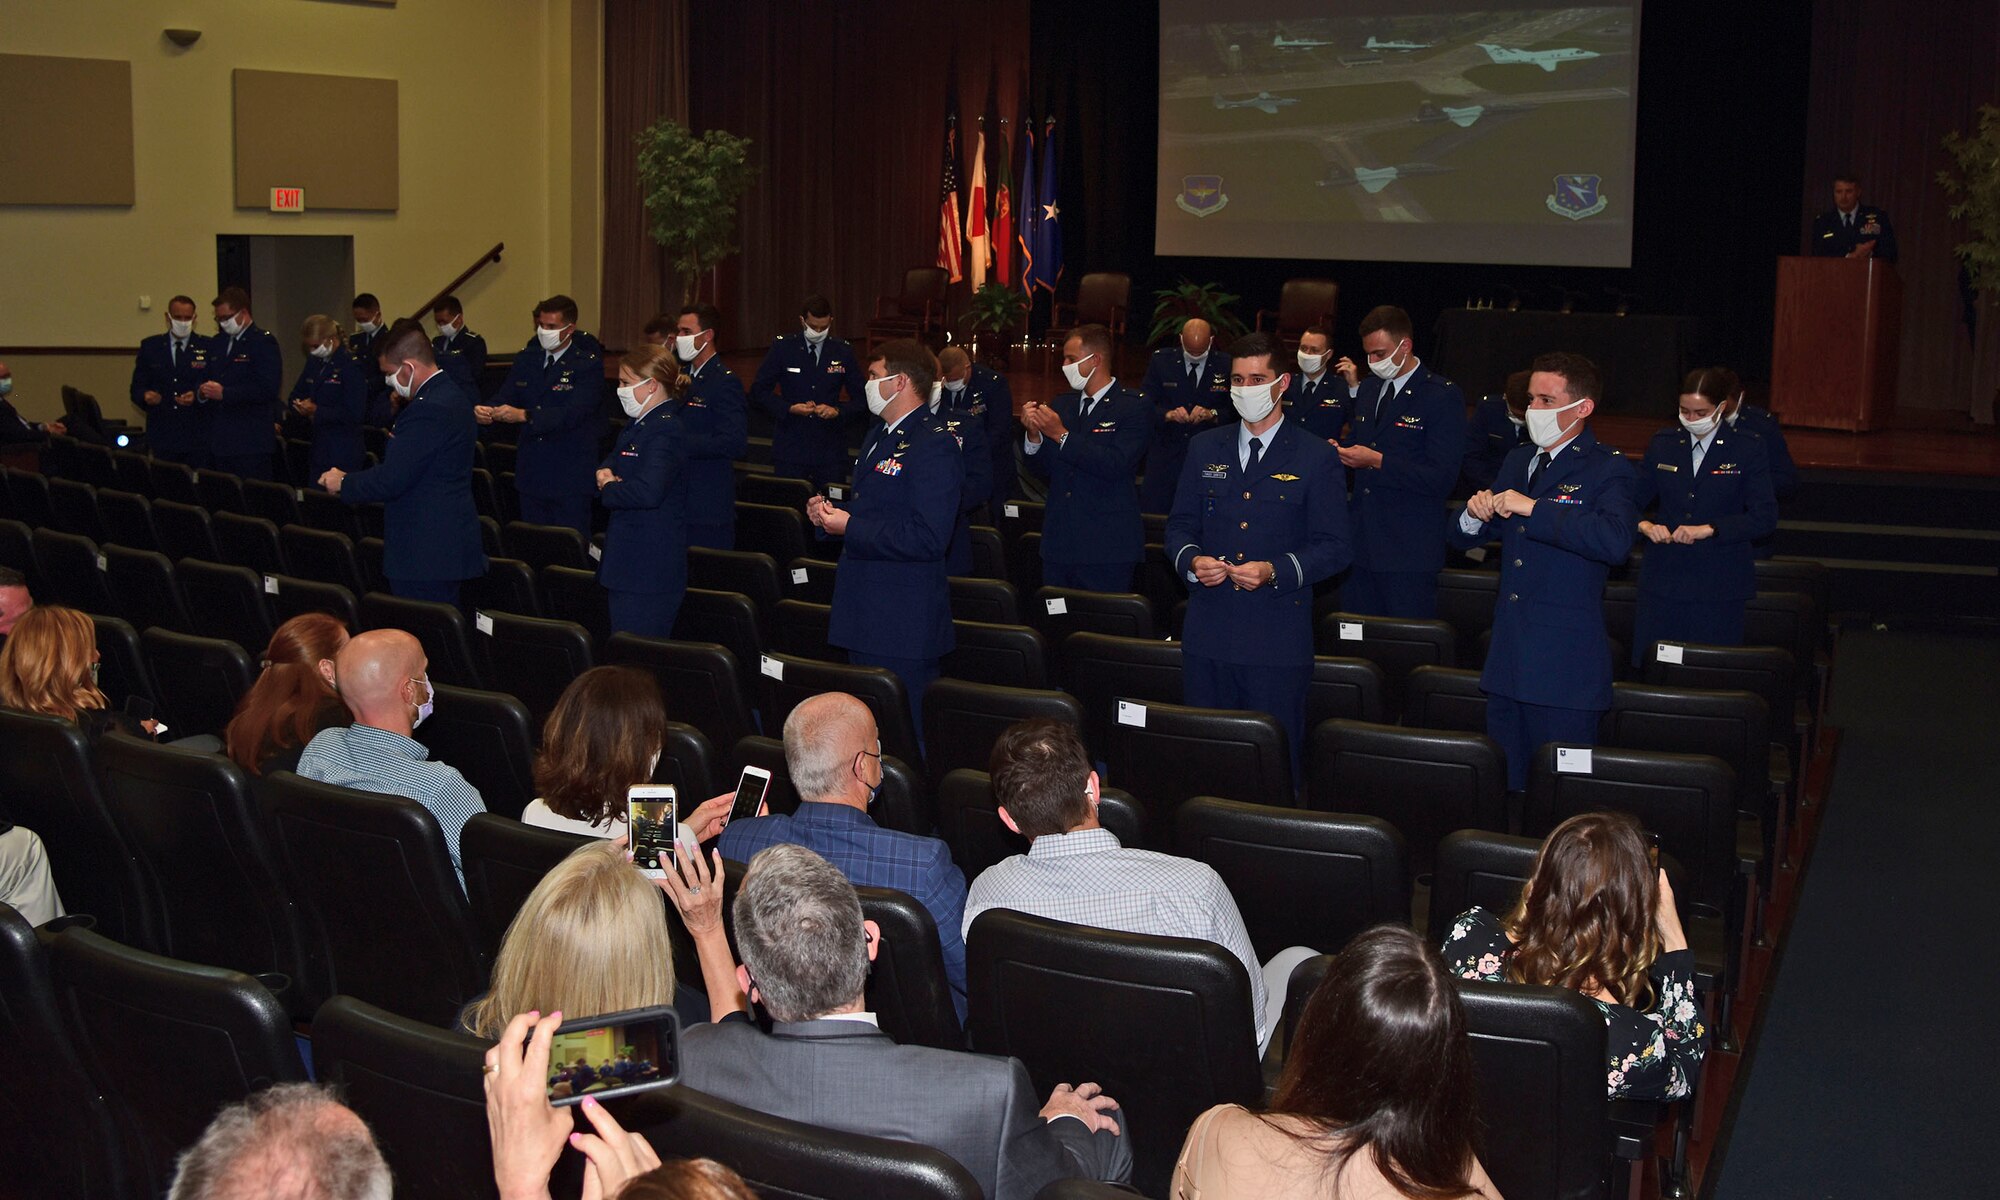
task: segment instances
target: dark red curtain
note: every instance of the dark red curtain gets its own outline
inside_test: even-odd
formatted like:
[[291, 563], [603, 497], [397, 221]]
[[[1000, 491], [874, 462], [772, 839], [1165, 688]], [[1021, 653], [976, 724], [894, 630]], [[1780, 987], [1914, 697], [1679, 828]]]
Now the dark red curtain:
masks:
[[604, 199], [602, 293], [595, 329], [608, 347], [623, 348], [636, 342], [646, 321], [670, 304], [677, 308], [680, 286], [666, 265], [665, 256], [651, 238], [637, 180], [635, 136], [661, 116], [688, 119], [688, 5], [686, 0], [604, 0], [604, 47], [605, 195]]
[[1857, 0], [1819, 0], [1814, 9], [1813, 64], [1800, 242], [1813, 214], [1831, 207], [1831, 176], [1850, 169], [1862, 177], [1862, 201], [1887, 208], [1899, 242], [1899, 270], [1905, 286], [1898, 406], [1966, 412], [1972, 409], [1973, 347], [1965, 326], [1954, 245], [1968, 237], [1962, 225], [1945, 215], [1950, 203], [1936, 179], [1950, 160], [1938, 143], [1949, 130], [1971, 131], [1980, 103], [2000, 103], [2000, 7], [1991, 0], [1937, 0], [1906, 12], [1907, 19], [1884, 20], [1882, 7]]

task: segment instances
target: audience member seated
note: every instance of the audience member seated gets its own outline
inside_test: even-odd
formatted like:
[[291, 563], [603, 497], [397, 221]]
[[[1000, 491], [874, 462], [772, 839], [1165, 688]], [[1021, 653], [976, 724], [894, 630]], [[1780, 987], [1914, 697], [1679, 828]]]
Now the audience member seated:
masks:
[[108, 707], [109, 701], [97, 685], [100, 655], [96, 647], [95, 628], [88, 614], [60, 606], [37, 605], [20, 615], [0, 652], [0, 705], [73, 721], [91, 741], [113, 730], [150, 738], [158, 728], [152, 719], [139, 720]]
[[[580, 1017], [674, 1004], [676, 991], [672, 949], [656, 886], [632, 866], [623, 842], [609, 841], [582, 846], [551, 870], [530, 894], [506, 932], [491, 975], [491, 991], [468, 1005], [461, 1017], [462, 1028], [477, 1037], [498, 1038], [516, 1013], [564, 1011]], [[698, 854], [680, 857], [681, 889], [660, 886], [673, 897], [702, 957], [712, 1010], [718, 1014], [744, 1008], [721, 918], [720, 857], [711, 864]]]
[[390, 1200], [393, 1178], [366, 1125], [326, 1087], [300, 1083], [273, 1085], [219, 1111], [197, 1143], [181, 1153], [167, 1200], [240, 1200], [247, 1197], [296, 1197], [314, 1200]]
[[334, 685], [353, 718], [353, 724], [325, 729], [313, 737], [300, 756], [297, 773], [307, 778], [359, 790], [405, 796], [424, 804], [438, 820], [455, 872], [464, 880], [459, 854], [460, 831], [473, 814], [485, 811], [480, 793], [453, 766], [428, 761], [428, 749], [409, 735], [431, 713], [435, 695], [427, 676], [428, 658], [416, 637], [399, 630], [373, 630], [355, 636], [336, 653]]
[[783, 737], [788, 773], [802, 802], [795, 814], [762, 816], [734, 824], [724, 831], [720, 845], [725, 858], [747, 863], [761, 850], [776, 844], [800, 845], [819, 853], [858, 886], [892, 888], [908, 894], [928, 910], [938, 929], [944, 967], [960, 1021], [966, 1017], [966, 963], [962, 933], [967, 885], [946, 844], [939, 839], [879, 828], [867, 814], [882, 781], [879, 734], [872, 712], [858, 698], [839, 692], [811, 697], [795, 708], [784, 723]]
[[[583, 1196], [619, 1200], [755, 1200], [756, 1195], [732, 1169], [708, 1159], [661, 1161], [645, 1137], [625, 1130], [603, 1106], [590, 1097], [574, 1108], [557, 1109], [549, 1101], [546, 1081], [550, 1076], [552, 1039], [565, 1014], [529, 1012], [514, 1016], [486, 1056], [484, 1074], [496, 1185], [501, 1200], [549, 1200], [548, 1178], [566, 1146], [573, 1146], [585, 1156]], [[577, 1132], [574, 1112], [581, 1111], [595, 1132]]]
[[1449, 969], [1465, 978], [1574, 988], [1598, 1003], [1607, 1023], [1608, 1095], [1614, 1099], [1660, 1101], [1687, 1097], [1703, 1058], [1709, 1035], [1693, 987], [1693, 960], [1664, 870], [1659, 869], [1636, 821], [1627, 814], [1600, 812], [1575, 815], [1552, 831], [1540, 850], [1520, 901], [1505, 918], [1476, 906], [1458, 917], [1441, 951]]
[[226, 754], [252, 776], [296, 768], [306, 744], [321, 731], [349, 724], [349, 713], [334, 688], [334, 658], [350, 637], [340, 620], [325, 613], [306, 613], [289, 619], [275, 631], [263, 655], [260, 675], [240, 702], [223, 735]]
[[1004, 824], [1030, 841], [1030, 850], [987, 867], [971, 885], [963, 918], [966, 931], [980, 913], [993, 907], [1116, 931], [1209, 940], [1241, 960], [1249, 976], [1259, 1052], [1267, 1048], [1295, 966], [1317, 953], [1309, 947], [1288, 947], [1261, 966], [1232, 895], [1212, 867], [1195, 860], [1122, 846], [1115, 834], [1101, 827], [1097, 814], [1101, 783], [1074, 728], [1054, 719], [1040, 718], [1014, 724], [994, 744], [990, 764], [993, 792]]
[[1215, 1106], [1195, 1121], [1182, 1150], [1171, 1194], [1189, 1200], [1348, 1198], [1374, 1200], [1471, 1196], [1499, 1199], [1474, 1150], [1479, 1118], [1465, 1014], [1452, 982], [1434, 953], [1406, 926], [1382, 925], [1358, 935], [1343, 951], [1306, 1006], [1269, 1111], [1255, 1114], [1237, 1105]]
[[1116, 1120], [1117, 1104], [1094, 1083], [1058, 1084], [1038, 1112], [1026, 1068], [1017, 1060], [896, 1043], [879, 1030], [863, 999], [868, 972], [879, 946], [880, 930], [863, 915], [853, 886], [833, 865], [804, 847], [779, 844], [756, 855], [733, 906], [736, 940], [743, 958], [736, 981], [773, 1019], [772, 1033], [765, 1034], [743, 1013], [688, 1030], [683, 1039], [683, 1083], [707, 1094], [794, 1121], [859, 1134], [916, 1142], [951, 1156], [972, 1174], [990, 1200], [1031, 1200], [1046, 1184], [1064, 1177], [1126, 1182], [1133, 1162]]
[[12, 907], [31, 925], [38, 926], [65, 915], [44, 847], [39, 837], [29, 829], [0, 821], [0, 902]]
[[[662, 753], [667, 718], [656, 678], [649, 672], [623, 665], [592, 668], [573, 679], [547, 717], [532, 772], [540, 795], [525, 808], [520, 820], [531, 825], [600, 838], [622, 837], [626, 832], [628, 787], [651, 782]], [[733, 797], [732, 793], [709, 799], [685, 815], [676, 833], [683, 847], [699, 854], [699, 844], [717, 835], [725, 824]]]
[[5, 637], [12, 632], [16, 622], [34, 603], [25, 575], [15, 568], [0, 566], [0, 644], [4, 644]]

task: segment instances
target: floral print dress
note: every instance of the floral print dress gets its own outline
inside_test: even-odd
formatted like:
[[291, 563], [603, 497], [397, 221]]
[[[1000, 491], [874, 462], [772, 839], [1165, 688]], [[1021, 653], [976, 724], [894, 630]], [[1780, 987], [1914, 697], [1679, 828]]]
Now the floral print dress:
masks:
[[[1686, 949], [1661, 954], [1648, 970], [1655, 996], [1652, 1006], [1644, 1011], [1586, 996], [1604, 1012], [1607, 1028], [1607, 1090], [1609, 1098], [1659, 1102], [1687, 1097], [1706, 1050], [1709, 1035], [1693, 986], [1693, 953]], [[1457, 918], [1440, 952], [1448, 969], [1463, 978], [1507, 982], [1507, 966], [1516, 951], [1499, 917], [1485, 908], [1473, 907]]]

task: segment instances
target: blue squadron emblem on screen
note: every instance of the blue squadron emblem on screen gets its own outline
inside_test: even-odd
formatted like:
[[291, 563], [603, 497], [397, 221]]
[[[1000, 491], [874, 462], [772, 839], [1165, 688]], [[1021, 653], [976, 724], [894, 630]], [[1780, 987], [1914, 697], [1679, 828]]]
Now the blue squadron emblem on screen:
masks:
[[1609, 201], [1600, 193], [1601, 176], [1593, 174], [1565, 174], [1554, 177], [1554, 193], [1545, 199], [1550, 211], [1572, 220], [1578, 220], [1595, 215], [1605, 210]]
[[1189, 175], [1183, 177], [1183, 190], [1176, 198], [1177, 207], [1197, 217], [1205, 217], [1222, 209], [1228, 202], [1228, 196], [1222, 192], [1223, 180], [1221, 176], [1211, 175]]

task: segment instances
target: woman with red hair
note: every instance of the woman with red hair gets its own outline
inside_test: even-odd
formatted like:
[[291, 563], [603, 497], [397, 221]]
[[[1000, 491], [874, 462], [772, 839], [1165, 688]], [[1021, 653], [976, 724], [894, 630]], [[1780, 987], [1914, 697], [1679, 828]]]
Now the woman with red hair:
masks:
[[295, 769], [304, 746], [322, 729], [350, 724], [351, 717], [333, 687], [333, 658], [348, 639], [348, 631], [338, 619], [325, 613], [305, 613], [288, 620], [275, 631], [264, 653], [261, 674], [240, 702], [224, 733], [226, 755], [253, 775]]

